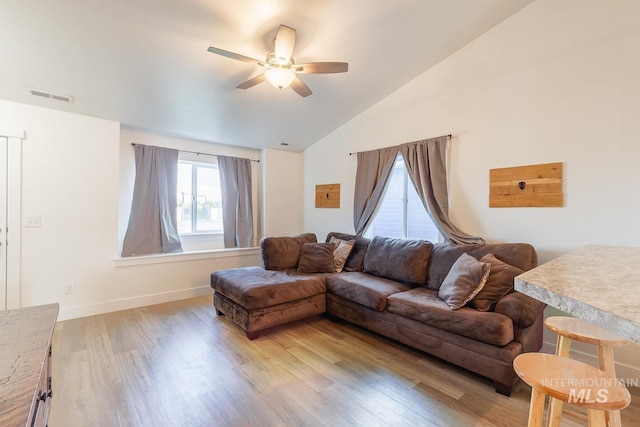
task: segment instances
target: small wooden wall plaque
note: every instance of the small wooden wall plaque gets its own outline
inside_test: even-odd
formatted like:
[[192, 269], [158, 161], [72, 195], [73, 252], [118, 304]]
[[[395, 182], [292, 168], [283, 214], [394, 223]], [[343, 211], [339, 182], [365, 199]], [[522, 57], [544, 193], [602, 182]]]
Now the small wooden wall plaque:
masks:
[[489, 207], [562, 207], [564, 197], [562, 191], [562, 185], [563, 163], [552, 163], [517, 167], [494, 169], [490, 169], [490, 186]]
[[340, 208], [340, 183], [334, 184], [316, 185], [316, 189], [315, 208]]

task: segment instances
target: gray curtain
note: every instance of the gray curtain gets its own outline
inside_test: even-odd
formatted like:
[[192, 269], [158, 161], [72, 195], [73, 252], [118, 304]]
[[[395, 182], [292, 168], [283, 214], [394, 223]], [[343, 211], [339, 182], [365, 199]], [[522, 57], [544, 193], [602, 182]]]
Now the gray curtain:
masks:
[[166, 148], [141, 145], [134, 145], [136, 173], [131, 211], [127, 231], [124, 239], [122, 253], [123, 257], [152, 254], [183, 252], [177, 228], [177, 181], [178, 151]]
[[486, 242], [481, 238], [468, 235], [457, 228], [450, 220], [448, 214], [448, 197], [446, 163], [446, 152], [448, 137], [443, 136], [426, 140], [409, 143], [400, 146], [400, 151], [404, 159], [408, 174], [429, 215], [440, 232], [448, 241], [459, 244], [468, 243], [475, 243], [482, 244]]
[[362, 235], [369, 225], [378, 206], [381, 200], [397, 155], [399, 147], [389, 147], [382, 149], [357, 153], [357, 167], [354, 198], [354, 227], [357, 235]]
[[237, 247], [250, 247], [253, 243], [252, 189], [250, 160], [223, 156], [218, 156], [218, 164], [222, 193], [222, 202], [224, 242], [226, 248]]

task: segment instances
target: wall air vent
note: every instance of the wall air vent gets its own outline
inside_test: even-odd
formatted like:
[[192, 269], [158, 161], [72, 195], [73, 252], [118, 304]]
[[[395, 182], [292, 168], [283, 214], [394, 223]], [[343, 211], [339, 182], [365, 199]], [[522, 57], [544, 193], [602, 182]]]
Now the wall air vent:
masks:
[[74, 97], [64, 95], [56, 94], [48, 92], [42, 90], [32, 89], [28, 89], [28, 92], [32, 95], [55, 100], [69, 103], [73, 102]]

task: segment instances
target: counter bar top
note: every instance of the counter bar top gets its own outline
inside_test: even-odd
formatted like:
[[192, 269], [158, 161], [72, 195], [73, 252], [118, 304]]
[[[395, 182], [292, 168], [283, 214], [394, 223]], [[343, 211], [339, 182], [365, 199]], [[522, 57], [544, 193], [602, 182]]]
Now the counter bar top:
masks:
[[634, 342], [640, 343], [640, 247], [589, 245], [563, 255], [520, 275], [515, 278], [515, 289], [560, 310], [598, 325]]

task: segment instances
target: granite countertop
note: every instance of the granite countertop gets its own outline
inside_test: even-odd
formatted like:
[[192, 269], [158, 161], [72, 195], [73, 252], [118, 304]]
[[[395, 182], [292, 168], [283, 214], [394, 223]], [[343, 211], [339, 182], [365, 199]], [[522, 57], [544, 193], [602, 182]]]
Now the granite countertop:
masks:
[[515, 289], [521, 292], [577, 317], [591, 322], [635, 342], [640, 344], [640, 247], [589, 245], [575, 251], [568, 253], [520, 275], [515, 278]]
[[4, 311], [0, 311], [0, 426], [25, 426], [33, 409], [33, 404], [38, 391], [40, 376], [47, 362], [48, 352], [59, 309], [58, 303], [40, 306]]

